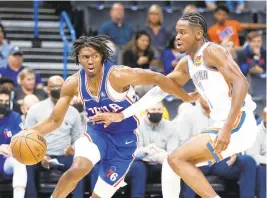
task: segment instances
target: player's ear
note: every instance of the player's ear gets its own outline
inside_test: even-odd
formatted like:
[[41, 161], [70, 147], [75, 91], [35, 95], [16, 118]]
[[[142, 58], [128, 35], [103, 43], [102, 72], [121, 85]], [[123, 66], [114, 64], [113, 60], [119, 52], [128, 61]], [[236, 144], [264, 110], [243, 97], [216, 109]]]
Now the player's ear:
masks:
[[196, 40], [198, 41], [202, 40], [203, 36], [203, 30], [199, 29], [197, 30], [196, 31]]

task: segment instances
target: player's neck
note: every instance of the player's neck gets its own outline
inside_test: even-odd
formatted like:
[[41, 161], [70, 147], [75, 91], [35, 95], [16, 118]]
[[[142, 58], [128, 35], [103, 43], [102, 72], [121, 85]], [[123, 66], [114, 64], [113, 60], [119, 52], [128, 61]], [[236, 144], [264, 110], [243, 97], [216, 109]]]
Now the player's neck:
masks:
[[96, 75], [91, 77], [87, 76], [87, 80], [91, 83], [96, 83], [97, 85], [97, 82], [100, 82], [102, 78], [103, 74], [103, 69], [101, 69], [101, 71], [97, 73], [96, 74]]
[[189, 54], [189, 55], [192, 59], [193, 60], [195, 55], [202, 46], [204, 43], [204, 41], [200, 41], [202, 42], [197, 43], [188, 54]]

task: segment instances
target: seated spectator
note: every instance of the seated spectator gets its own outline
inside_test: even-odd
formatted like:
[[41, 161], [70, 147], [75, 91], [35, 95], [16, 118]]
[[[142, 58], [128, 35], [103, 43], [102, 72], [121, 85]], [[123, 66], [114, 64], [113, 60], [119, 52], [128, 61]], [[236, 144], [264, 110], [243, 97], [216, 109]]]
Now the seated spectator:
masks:
[[[15, 88], [19, 86], [17, 80], [19, 73], [26, 67], [22, 65], [23, 63], [23, 52], [17, 47], [13, 47], [11, 50], [11, 51], [8, 58], [8, 64], [6, 68], [0, 68], [0, 76], [11, 78], [15, 84]], [[38, 74], [35, 73], [36, 81], [36, 87], [38, 88], [42, 88], [43, 86], [41, 78]]]
[[266, 50], [262, 44], [262, 35], [259, 33], [255, 31], [253, 31], [249, 33], [247, 38], [248, 42], [248, 44], [245, 49], [245, 51], [247, 59], [248, 67], [246, 71], [252, 74], [261, 74], [266, 72]]
[[[177, 147], [178, 143], [176, 133], [176, 127], [169, 120], [162, 119], [163, 109], [163, 105], [164, 104], [160, 103], [147, 110], [147, 115], [142, 117], [140, 121], [139, 131], [139, 140], [137, 152], [136, 159], [133, 163], [126, 177], [126, 182], [130, 184], [131, 190], [131, 196], [126, 196], [133, 198], [145, 198], [146, 182], [146, 177], [152, 177], [151, 173], [156, 171], [160, 183], [161, 165], [165, 157], [172, 151]], [[92, 172], [91, 178], [92, 186], [93, 188], [97, 180], [99, 168], [95, 166]]]
[[182, 54], [178, 52], [176, 48], [175, 37], [173, 37], [170, 42], [168, 47], [163, 51], [161, 59], [164, 67], [164, 71], [165, 75], [171, 73], [176, 66], [178, 62], [185, 54]]
[[256, 161], [258, 165], [257, 169], [256, 184], [256, 194], [257, 198], [266, 198], [266, 162], [267, 152], [266, 144], [267, 132], [266, 128], [267, 116], [267, 107], [265, 107], [262, 113], [262, 120], [263, 120], [259, 126], [258, 125], [257, 137], [255, 142], [252, 148], [248, 149], [247, 154], [252, 156]]
[[158, 5], [154, 4], [149, 8], [147, 18], [147, 25], [145, 29], [150, 35], [152, 39], [152, 43], [155, 48], [157, 49], [158, 57], [160, 57], [162, 52], [168, 44], [171, 35], [163, 25], [163, 13], [161, 7]]
[[198, 12], [198, 8], [194, 5], [192, 4], [190, 4], [186, 6], [183, 11], [183, 15], [189, 13]]
[[[256, 180], [255, 182], [256, 170], [256, 164], [255, 160], [251, 157], [247, 155], [234, 155], [210, 166], [201, 166], [200, 169], [206, 177], [208, 175], [213, 175], [222, 177], [226, 179], [234, 179], [238, 180], [240, 189], [240, 198], [254, 198]], [[200, 95], [196, 106], [191, 107], [189, 112], [188, 110], [179, 121], [178, 126], [180, 130], [179, 136], [183, 142], [182, 141], [180, 145], [184, 143], [193, 136], [198, 134], [198, 132], [204, 129], [213, 125], [214, 121], [209, 117], [210, 109], [207, 103]], [[183, 197], [188, 198], [195, 198], [196, 194], [192, 189], [185, 184], [182, 188], [182, 193]]]
[[208, 29], [208, 34], [210, 41], [218, 43], [221, 43], [224, 39], [229, 38], [231, 38], [234, 42], [237, 47], [240, 47], [240, 43], [238, 35], [242, 30], [247, 29], [262, 29], [266, 28], [266, 25], [264, 24], [245, 23], [241, 23], [235, 20], [227, 20], [229, 12], [228, 8], [224, 6], [218, 6], [215, 10], [214, 16], [216, 21], [216, 24], [212, 26]]
[[[41, 167], [48, 169], [53, 166], [49, 160], [53, 159], [57, 159], [60, 164], [63, 164], [63, 166], [53, 167], [65, 172], [65, 171], [69, 169], [72, 163], [73, 159], [73, 148], [72, 146], [77, 139], [81, 136], [83, 131], [80, 117], [78, 112], [74, 107], [70, 106], [64, 118], [62, 125], [54, 131], [44, 136], [46, 140], [47, 146], [47, 151], [46, 155], [42, 161], [38, 164], [31, 166], [27, 166], [28, 179], [26, 191], [26, 198], [37, 198], [37, 192], [35, 180], [35, 175], [39, 171]], [[46, 119], [51, 113], [56, 103], [60, 97], [60, 91], [64, 81], [60, 76], [53, 76], [49, 78], [47, 90], [49, 98], [36, 104], [28, 111], [27, 116], [25, 122], [25, 128], [29, 128]], [[83, 198], [83, 180], [78, 183], [78, 184], [74, 192], [74, 198]]]
[[19, 83], [20, 87], [15, 88], [15, 100], [20, 104], [22, 104], [22, 102], [25, 96], [31, 94], [33, 94], [37, 96], [37, 97], [40, 101], [46, 99], [47, 97], [47, 96], [46, 92], [42, 89], [40, 89], [36, 88], [35, 83], [35, 76], [34, 72], [30, 69], [29, 68], [25, 68], [19, 73], [18, 78], [18, 85]]
[[6, 67], [8, 63], [8, 57], [10, 53], [10, 51], [12, 47], [5, 39], [5, 33], [4, 28], [2, 24], [0, 24], [0, 68]]
[[112, 42], [114, 42], [116, 45], [121, 46], [127, 44], [131, 39], [134, 33], [134, 31], [130, 25], [124, 21], [125, 13], [124, 6], [120, 3], [114, 3], [110, 11], [111, 20], [101, 25], [99, 32], [100, 35], [108, 35]]
[[31, 107], [32, 106], [40, 101], [39, 100], [36, 96], [37, 95], [30, 94], [26, 96], [25, 96], [20, 107], [21, 108], [22, 116], [21, 115], [22, 122], [24, 125], [26, 118], [27, 114], [29, 110]]
[[245, 4], [244, 0], [236, 0], [238, 1], [231, 0], [223, 1], [225, 2], [214, 0], [205, 0], [206, 5], [208, 9], [215, 9], [217, 7], [217, 3], [221, 5], [223, 5], [223, 4], [232, 12], [240, 12], [244, 10], [245, 8]]
[[10, 145], [11, 138], [16, 134], [22, 130], [21, 118], [19, 114], [15, 112], [10, 110], [10, 94], [9, 90], [5, 88], [0, 86], [0, 174], [6, 179], [12, 178], [13, 194], [13, 198], [24, 198], [25, 190], [27, 181], [27, 177], [26, 166], [20, 163], [15, 159], [12, 156]]
[[10, 95], [11, 106], [10, 108], [16, 112], [21, 113], [20, 106], [20, 104], [16, 103], [18, 102], [14, 100], [14, 91], [15, 87], [14, 89], [15, 84], [14, 84], [13, 80], [7, 77], [2, 77], [4, 76], [0, 77], [0, 86], [2, 86], [9, 90], [11, 94]]
[[151, 40], [150, 36], [146, 31], [142, 30], [137, 32], [136, 31], [134, 39], [132, 42], [124, 52], [123, 55], [123, 65], [126, 65], [130, 67], [135, 68], [149, 69], [151, 63], [154, 58], [154, 53], [151, 47]]
[[228, 38], [224, 40], [223, 40], [221, 44], [222, 46], [226, 48], [236, 62], [245, 76], [247, 73], [248, 64], [246, 59], [246, 55], [244, 51], [245, 50], [237, 50], [235, 45], [232, 39]]

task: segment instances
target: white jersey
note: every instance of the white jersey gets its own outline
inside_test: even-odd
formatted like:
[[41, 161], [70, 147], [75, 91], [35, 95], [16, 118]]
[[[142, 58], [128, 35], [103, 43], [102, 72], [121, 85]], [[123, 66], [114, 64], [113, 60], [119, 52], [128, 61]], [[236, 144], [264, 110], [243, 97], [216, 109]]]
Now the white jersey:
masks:
[[[212, 42], [208, 42], [203, 44], [196, 54], [193, 61], [190, 56], [187, 56], [188, 66], [189, 73], [198, 92], [205, 98], [208, 103], [211, 110], [211, 114], [210, 115], [213, 120], [220, 121], [226, 120], [229, 113], [231, 107], [232, 95], [232, 84], [227, 80], [224, 77], [217, 69], [216, 67], [207, 65], [203, 57], [204, 55], [204, 49], [209, 46]], [[243, 104], [243, 109], [255, 110], [256, 104], [252, 101], [251, 97], [248, 93]]]

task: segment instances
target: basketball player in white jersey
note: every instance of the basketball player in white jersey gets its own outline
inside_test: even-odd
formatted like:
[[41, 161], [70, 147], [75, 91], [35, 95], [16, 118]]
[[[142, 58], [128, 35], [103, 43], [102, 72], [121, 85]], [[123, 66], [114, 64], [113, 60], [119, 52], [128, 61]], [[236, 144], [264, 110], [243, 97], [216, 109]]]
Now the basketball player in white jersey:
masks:
[[[207, 39], [207, 26], [204, 18], [199, 13], [188, 13], [178, 20], [176, 27], [177, 34], [176, 38], [177, 48], [180, 53], [187, 53], [187, 56], [181, 59], [172, 73], [168, 77], [175, 79], [176, 83], [182, 86], [191, 78], [192, 78], [197, 90], [207, 101], [211, 110], [211, 118], [215, 120], [215, 124], [204, 130], [198, 135], [192, 138], [186, 143], [172, 152], [164, 162], [162, 170], [162, 189], [164, 198], [178, 198], [180, 190], [180, 177], [200, 196], [204, 198], [215, 198], [219, 197], [213, 189], [197, 166], [201, 164], [217, 162], [236, 153], [243, 151], [251, 147], [255, 140], [256, 136], [256, 122], [253, 115], [253, 110], [257, 107], [248, 94], [248, 82], [231, 56], [224, 48], [217, 44], [208, 42]], [[96, 115], [90, 119], [94, 122], [104, 123], [107, 127], [111, 122], [118, 122], [140, 112], [163, 99], [166, 95], [157, 87], [150, 91], [139, 101], [118, 114], [107, 113]]]

